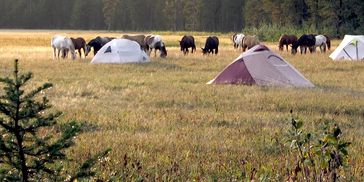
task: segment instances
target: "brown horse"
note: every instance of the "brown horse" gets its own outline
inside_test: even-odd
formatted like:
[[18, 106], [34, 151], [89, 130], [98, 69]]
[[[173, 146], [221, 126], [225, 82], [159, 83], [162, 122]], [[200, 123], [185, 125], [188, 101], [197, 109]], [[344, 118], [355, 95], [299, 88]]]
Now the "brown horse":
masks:
[[145, 38], [146, 36], [141, 34], [139, 35], [123, 35], [122, 38], [130, 40], [137, 42], [140, 46], [142, 50], [146, 52], [148, 50], [148, 46], [146, 42], [145, 43]]
[[243, 50], [244, 52], [247, 48], [249, 49], [260, 43], [258, 37], [254, 35], [255, 36], [251, 36], [247, 35], [248, 36], [244, 36], [242, 42], [243, 42], [242, 44]]
[[298, 40], [297, 36], [293, 35], [289, 35], [283, 34], [279, 39], [279, 46], [278, 46], [280, 51], [283, 51], [284, 47], [285, 44], [286, 47], [287, 52], [288, 50], [288, 46], [291, 45], [292, 45], [297, 42], [297, 38]]
[[81, 37], [79, 37], [75, 39], [74, 38], [70, 38], [72, 41], [74, 45], [75, 50], [77, 50], [79, 54], [80, 58], [82, 58], [81, 55], [81, 50], [82, 48], [85, 56], [86, 45], [86, 41]]

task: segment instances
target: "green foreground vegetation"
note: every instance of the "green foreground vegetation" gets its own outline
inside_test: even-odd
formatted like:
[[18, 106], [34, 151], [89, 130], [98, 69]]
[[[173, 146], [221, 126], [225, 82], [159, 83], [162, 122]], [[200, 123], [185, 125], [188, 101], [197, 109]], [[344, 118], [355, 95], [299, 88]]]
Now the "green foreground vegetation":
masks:
[[[53, 83], [54, 87], [45, 93], [54, 109], [63, 112], [60, 123], [75, 120], [83, 123], [83, 132], [74, 139], [76, 144], [69, 152], [70, 158], [77, 159], [80, 164], [90, 156], [106, 148], [112, 149], [108, 157], [96, 166], [99, 179], [133, 180], [142, 179], [194, 181], [248, 179], [253, 175], [255, 180], [284, 181], [294, 169], [297, 156], [295, 152], [290, 152], [290, 144], [285, 137], [291, 128], [291, 118], [290, 109], [304, 124], [304, 129], [317, 132], [325, 120], [335, 120], [341, 129], [343, 140], [350, 141], [348, 166], [340, 169], [340, 181], [362, 181], [364, 174], [364, 88], [364, 62], [333, 62], [328, 56], [341, 41], [335, 40], [332, 49], [324, 54], [319, 53], [293, 56], [286, 52], [279, 53], [317, 87], [313, 89], [281, 88], [235, 85], [205, 85], [208, 81], [218, 74], [224, 67], [240, 55], [240, 51], [234, 50], [228, 34], [220, 34], [221, 47], [218, 55], [202, 56], [200, 49], [208, 33], [202, 33], [197, 37], [197, 53], [184, 56], [176, 45], [181, 36], [172, 32], [162, 34], [167, 43], [168, 55], [166, 59], [155, 58], [151, 53], [152, 62], [143, 64], [105, 65], [89, 64], [92, 56], [85, 59], [69, 60], [52, 60], [51, 37], [60, 32], [54, 31], [1, 31], [0, 36], [0, 72], [2, 77], [10, 75], [12, 71], [14, 58], [20, 59], [20, 70], [33, 71], [34, 79], [29, 88], [36, 88], [46, 82]], [[125, 33], [113, 32], [67, 32], [70, 37], [83, 36], [88, 40], [98, 35], [119, 36]], [[278, 48], [276, 42], [265, 42], [273, 51], [278, 52]], [[71, 164], [68, 168], [71, 172], [78, 169]]]

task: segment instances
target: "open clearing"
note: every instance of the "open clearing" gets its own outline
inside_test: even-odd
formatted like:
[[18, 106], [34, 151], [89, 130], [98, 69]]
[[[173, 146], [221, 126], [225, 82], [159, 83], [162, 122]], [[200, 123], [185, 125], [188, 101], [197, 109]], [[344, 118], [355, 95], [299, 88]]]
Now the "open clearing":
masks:
[[[115, 174], [119, 176], [124, 167], [124, 156], [127, 155], [131, 163], [140, 163], [141, 169], [128, 169], [137, 179], [138, 175], [158, 180], [164, 179], [197, 180], [210, 180], [216, 178], [228, 180], [242, 177], [244, 171], [249, 175], [251, 169], [256, 168], [258, 172], [256, 177], [266, 177], [271, 180], [281, 181], [286, 179], [287, 167], [292, 169], [294, 156], [288, 152], [284, 136], [290, 126], [290, 110], [304, 122], [306, 128], [316, 130], [324, 119], [334, 119], [342, 127], [344, 138], [352, 142], [349, 153], [350, 159], [350, 167], [344, 170], [345, 180], [363, 181], [364, 172], [364, 62], [333, 62], [328, 56], [341, 41], [334, 41], [332, 49], [324, 54], [319, 53], [293, 56], [286, 52], [279, 53], [317, 87], [313, 89], [278, 88], [236, 85], [205, 85], [241, 53], [233, 48], [229, 34], [219, 34], [221, 45], [217, 56], [202, 56], [201, 49], [208, 33], [192, 33], [197, 41], [197, 53], [184, 56], [176, 45], [184, 33], [160, 32], [167, 45], [168, 54], [167, 59], [156, 58], [151, 54], [151, 62], [146, 64], [100, 65], [88, 64], [93, 56], [80, 60], [52, 60], [51, 37], [56, 34], [64, 34], [72, 37], [83, 36], [87, 41], [99, 35], [120, 37], [124, 32], [50, 31], [1, 30], [0, 35], [0, 69], [1, 77], [10, 75], [15, 57], [19, 59], [21, 71], [33, 71], [34, 77], [32, 88], [46, 82], [54, 83], [54, 88], [46, 93], [55, 109], [64, 112], [60, 122], [76, 119], [85, 123], [85, 132], [78, 137], [70, 155], [76, 159], [85, 160], [90, 153], [94, 153], [108, 147], [113, 148], [109, 158], [100, 165], [100, 176], [106, 179]], [[266, 43], [273, 51], [278, 52], [277, 43]]]

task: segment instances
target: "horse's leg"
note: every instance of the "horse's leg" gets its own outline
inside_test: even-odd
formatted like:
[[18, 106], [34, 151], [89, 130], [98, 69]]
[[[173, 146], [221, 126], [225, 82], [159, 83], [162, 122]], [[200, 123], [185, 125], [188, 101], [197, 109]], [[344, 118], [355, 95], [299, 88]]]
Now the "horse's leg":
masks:
[[82, 48], [78, 49], [78, 52], [81, 60], [82, 57], [81, 56], [81, 49]]
[[53, 59], [56, 59], [56, 49], [57, 48], [53, 47]]
[[215, 54], [218, 54], [218, 46], [215, 50]]
[[288, 53], [288, 44], [286, 44], [286, 49]]
[[60, 55], [61, 50], [62, 49], [58, 49], [58, 53], [57, 58], [58, 60]]

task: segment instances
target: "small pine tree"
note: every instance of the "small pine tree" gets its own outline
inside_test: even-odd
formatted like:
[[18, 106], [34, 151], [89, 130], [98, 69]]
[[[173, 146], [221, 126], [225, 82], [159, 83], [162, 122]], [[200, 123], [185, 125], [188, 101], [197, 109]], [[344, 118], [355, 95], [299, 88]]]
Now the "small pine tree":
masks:
[[[80, 131], [81, 127], [75, 122], [68, 123], [61, 127], [57, 124], [56, 120], [61, 114], [61, 112], [47, 112], [50, 107], [49, 101], [44, 95], [41, 100], [37, 96], [47, 89], [51, 88], [52, 84], [46, 83], [32, 91], [26, 93], [24, 87], [32, 77], [32, 73], [18, 74], [18, 60], [15, 60], [15, 68], [13, 74], [13, 78], [0, 78], [0, 83], [4, 84], [4, 92], [0, 93], [0, 181], [36, 181], [49, 179], [52, 180], [63, 180], [67, 179], [61, 173], [63, 167], [61, 163], [68, 160], [65, 150], [74, 144], [73, 139]], [[86, 177], [96, 174], [90, 170], [98, 159], [105, 156], [110, 151], [107, 150], [92, 157], [83, 164], [75, 175], [70, 180]], [[57, 133], [56, 127], [61, 128]]]

